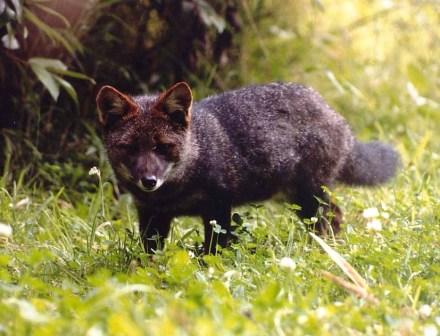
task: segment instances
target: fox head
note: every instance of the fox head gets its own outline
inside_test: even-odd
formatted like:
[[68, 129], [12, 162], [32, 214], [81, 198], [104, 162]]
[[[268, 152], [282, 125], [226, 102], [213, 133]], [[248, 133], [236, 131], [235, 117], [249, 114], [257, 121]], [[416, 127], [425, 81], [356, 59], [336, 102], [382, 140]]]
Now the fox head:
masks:
[[110, 86], [103, 86], [97, 95], [96, 100], [104, 130], [104, 140], [110, 162], [118, 178], [137, 187], [146, 192], [151, 192], [156, 190], [171, 176], [173, 171], [182, 160], [188, 138], [191, 119], [192, 94], [189, 86], [184, 81], [176, 84], [161, 94], [154, 96], [147, 96], [131, 97], [122, 93]]

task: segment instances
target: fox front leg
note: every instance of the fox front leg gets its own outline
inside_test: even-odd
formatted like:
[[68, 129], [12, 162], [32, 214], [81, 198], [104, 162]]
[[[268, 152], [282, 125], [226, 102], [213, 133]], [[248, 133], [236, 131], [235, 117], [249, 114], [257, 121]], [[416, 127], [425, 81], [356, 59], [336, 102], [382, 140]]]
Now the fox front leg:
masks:
[[203, 220], [204, 228], [204, 250], [206, 254], [216, 254], [217, 250], [217, 244], [223, 248], [227, 246], [230, 241], [231, 237], [231, 203], [218, 203], [210, 209], [207, 213], [202, 216]]
[[147, 210], [142, 208], [138, 208], [139, 222], [139, 229], [144, 248], [147, 253], [151, 254], [158, 250], [163, 248], [164, 240], [168, 235], [170, 228], [172, 217], [164, 215], [158, 214], [153, 214]]

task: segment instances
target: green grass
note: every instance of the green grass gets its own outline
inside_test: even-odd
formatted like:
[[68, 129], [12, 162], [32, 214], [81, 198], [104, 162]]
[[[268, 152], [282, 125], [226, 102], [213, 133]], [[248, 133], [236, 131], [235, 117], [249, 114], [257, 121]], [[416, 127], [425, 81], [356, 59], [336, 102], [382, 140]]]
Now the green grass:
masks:
[[[394, 143], [402, 156], [402, 168], [391, 184], [375, 189], [337, 187], [331, 194], [344, 211], [345, 223], [340, 236], [327, 238], [326, 242], [360, 273], [376, 301], [370, 302], [321, 275], [326, 271], [350, 282], [346, 274], [308, 234], [288, 204], [269, 203], [262, 206], [252, 205], [236, 209], [243, 222], [239, 243], [215, 256], [196, 256], [195, 252], [202, 241], [202, 225], [194, 218], [180, 218], [175, 221], [164, 251], [154, 256], [144, 254], [138, 238], [136, 214], [130, 197], [125, 195], [117, 199], [113, 197], [109, 166], [101, 159], [102, 180], [75, 162], [42, 166], [40, 174], [51, 177], [51, 187], [43, 187], [37, 180], [25, 181], [15, 172], [16, 182], [11, 186], [5, 177], [0, 180], [0, 221], [13, 227], [13, 235], [0, 246], [0, 335], [110, 334], [115, 335], [209, 335], [213, 334], [288, 335], [391, 335], [438, 335], [440, 328], [440, 138], [439, 51], [430, 44], [438, 40], [440, 30], [431, 6], [411, 6], [402, 1], [403, 7], [356, 29], [328, 34], [338, 27], [346, 27], [359, 16], [368, 16], [380, 9], [381, 1], [367, 7], [366, 2], [343, 1], [334, 5], [323, 1], [325, 11], [305, 6], [296, 17], [275, 1], [271, 5], [280, 20], [264, 20], [244, 37], [242, 59], [238, 71], [242, 82], [262, 82], [279, 79], [305, 82], [315, 87], [339, 111], [347, 118], [361, 139], [379, 139]], [[382, 230], [373, 230], [363, 211], [375, 207]], [[288, 268], [279, 262], [285, 257], [292, 259]], [[358, 14], [345, 15], [354, 6]], [[420, 97], [407, 87], [414, 86]], [[205, 92], [201, 84], [198, 93]]]

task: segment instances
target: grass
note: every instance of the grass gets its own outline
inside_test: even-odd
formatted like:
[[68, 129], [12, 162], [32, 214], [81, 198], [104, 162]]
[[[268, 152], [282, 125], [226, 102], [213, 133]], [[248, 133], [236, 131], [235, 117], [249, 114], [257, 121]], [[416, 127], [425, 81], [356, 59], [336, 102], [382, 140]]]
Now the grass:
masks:
[[202, 225], [194, 218], [180, 218], [176, 220], [164, 251], [154, 256], [144, 255], [137, 233], [137, 220], [131, 198], [125, 195], [116, 200], [112, 192], [109, 166], [101, 160], [99, 177], [71, 162], [41, 167], [44, 174], [51, 176], [53, 182], [49, 188], [39, 185], [38, 180], [24, 181], [18, 173], [14, 185], [6, 185], [6, 178], [0, 179], [0, 221], [12, 227], [12, 236], [1, 241], [0, 253], [0, 335], [23, 335], [85, 334], [90, 335], [198, 334], [361, 335], [438, 335], [440, 328], [440, 155], [440, 111], [438, 50], [430, 47], [440, 33], [433, 10], [436, 6], [401, 4], [392, 8], [389, 13], [352, 28], [358, 17], [371, 17], [382, 8], [381, 2], [342, 1], [338, 4], [323, 3], [325, 9], [289, 4], [290, 11], [279, 7], [284, 3], [273, 1], [272, 8], [279, 21], [264, 19], [244, 36], [239, 72], [243, 82], [260, 82], [278, 79], [306, 82], [319, 90], [333, 106], [345, 116], [361, 139], [377, 138], [394, 143], [402, 156], [402, 168], [392, 183], [375, 189], [337, 187], [331, 194], [344, 211], [345, 223], [340, 236], [326, 238], [325, 243], [355, 269], [366, 282], [371, 300], [359, 296], [346, 283], [358, 288], [347, 270], [339, 267], [333, 254], [329, 254], [306, 232], [289, 204], [270, 203], [234, 209], [241, 219], [240, 242], [216, 256], [197, 256], [195, 252], [202, 241]]

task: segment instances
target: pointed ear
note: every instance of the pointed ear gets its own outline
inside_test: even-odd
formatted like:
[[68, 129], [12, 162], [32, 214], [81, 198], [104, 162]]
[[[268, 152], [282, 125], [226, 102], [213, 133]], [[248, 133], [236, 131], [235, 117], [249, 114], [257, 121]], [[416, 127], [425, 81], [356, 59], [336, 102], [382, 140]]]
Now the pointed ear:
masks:
[[139, 109], [136, 103], [128, 96], [120, 92], [112, 86], [105, 86], [101, 88], [96, 97], [97, 106], [100, 112], [100, 120], [105, 127], [107, 127], [119, 120], [128, 118], [138, 113]]
[[157, 109], [162, 113], [166, 115], [172, 122], [180, 126], [186, 127], [189, 125], [191, 117], [192, 93], [190, 88], [188, 84], [184, 82], [180, 82], [175, 84], [159, 97], [158, 103], [156, 105]]

